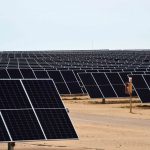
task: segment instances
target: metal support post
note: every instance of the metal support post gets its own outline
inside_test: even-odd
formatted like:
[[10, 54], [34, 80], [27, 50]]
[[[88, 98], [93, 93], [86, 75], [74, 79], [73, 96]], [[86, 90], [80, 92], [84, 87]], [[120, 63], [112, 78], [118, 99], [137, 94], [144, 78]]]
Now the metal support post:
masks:
[[130, 113], [132, 113], [132, 95], [130, 93]]
[[102, 104], [105, 104], [106, 102], [104, 97], [102, 100]]
[[15, 142], [9, 142], [8, 145], [8, 150], [14, 150], [15, 144]]

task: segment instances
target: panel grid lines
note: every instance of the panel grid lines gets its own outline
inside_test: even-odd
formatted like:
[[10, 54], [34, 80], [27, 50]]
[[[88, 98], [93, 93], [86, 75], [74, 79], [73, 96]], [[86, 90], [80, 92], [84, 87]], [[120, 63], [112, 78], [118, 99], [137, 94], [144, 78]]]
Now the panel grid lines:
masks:
[[[9, 79], [5, 80], [0, 80], [0, 92], [1, 91], [5, 90], [3, 93], [4, 97], [7, 102], [7, 108], [4, 104], [3, 108], [0, 108], [0, 131], [4, 132], [0, 136], [0, 141], [21, 141], [26, 140], [28, 141], [33, 140], [37, 140], [60, 139], [66, 139], [77, 138], [77, 135], [64, 107], [57, 90], [52, 80], [42, 80], [44, 79], [38, 80], [37, 79], [31, 80], [25, 80], [27, 79], [19, 80], [14, 79], [12, 80]], [[15, 96], [19, 96], [20, 92], [24, 94], [23, 98], [20, 96], [27, 104], [24, 105], [27, 107], [19, 107], [18, 108], [19, 104], [16, 105], [16, 101], [20, 100], [20, 98], [17, 100]], [[1, 98], [1, 102], [0, 103], [4, 103]], [[46, 90], [49, 94], [45, 93]], [[11, 93], [8, 92], [10, 89]], [[18, 91], [19, 94], [15, 93]], [[1, 86], [3, 86], [3, 90], [2, 88]]]

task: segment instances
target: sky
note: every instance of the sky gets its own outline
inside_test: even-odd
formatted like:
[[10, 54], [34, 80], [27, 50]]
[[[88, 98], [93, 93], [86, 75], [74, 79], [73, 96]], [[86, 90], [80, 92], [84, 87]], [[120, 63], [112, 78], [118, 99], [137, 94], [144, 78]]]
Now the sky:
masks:
[[0, 0], [0, 51], [9, 50], [61, 50], [72, 49], [74, 50], [87, 49], [150, 49], [150, 0]]

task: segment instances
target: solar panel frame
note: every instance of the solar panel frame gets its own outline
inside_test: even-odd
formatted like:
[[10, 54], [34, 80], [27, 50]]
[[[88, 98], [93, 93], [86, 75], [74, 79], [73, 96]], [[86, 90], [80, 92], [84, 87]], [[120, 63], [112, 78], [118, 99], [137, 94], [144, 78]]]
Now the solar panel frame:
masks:
[[[41, 140], [46, 140], [46, 139], [43, 134], [39, 123], [32, 109], [24, 109], [26, 110], [20, 109], [16, 109], [12, 110], [13, 109], [9, 110], [1, 110], [1, 113], [3, 117], [7, 127], [9, 133], [11, 137], [11, 141], [24, 141]], [[25, 116], [27, 115], [24, 115], [25, 118], [23, 118], [22, 112], [27, 112], [28, 116], [27, 118]], [[36, 130], [35, 123], [35, 121], [38, 128], [38, 130]], [[28, 120], [27, 122], [26, 118], [30, 119], [30, 121]], [[37, 132], [36, 138], [35, 136], [35, 132]], [[41, 138], [37, 138], [40, 134]], [[31, 133], [34, 138], [31, 138]], [[18, 119], [14, 119], [16, 118], [17, 115], [18, 117]], [[20, 133], [24, 132], [23, 135]], [[18, 111], [20, 113], [15, 113]], [[30, 110], [32, 113], [29, 113]], [[30, 129], [30, 134], [29, 131], [29, 127]], [[31, 122], [32, 124], [32, 125], [30, 124]], [[23, 122], [20, 121], [22, 120]], [[24, 125], [25, 122], [25, 127]], [[33, 133], [34, 130], [34, 135]], [[41, 133], [38, 132], [40, 131]], [[32, 118], [31, 115], [32, 114]], [[26, 139], [25, 137], [26, 135]], [[17, 122], [18, 121], [20, 122]], [[14, 130], [15, 129], [17, 130]]]
[[[0, 79], [0, 90], [1, 92], [0, 96], [3, 98], [0, 98], [1, 101], [0, 110], [9, 109], [16, 109], [31, 108], [30, 103], [29, 103], [27, 98], [25, 99], [23, 99], [26, 95], [25, 96], [24, 90], [21, 84], [19, 79]], [[13, 100], [11, 101], [7, 99], [11, 98]], [[13, 103], [13, 101], [17, 101], [15, 102], [17, 103]], [[6, 89], [5, 86], [8, 86]], [[17, 96], [16, 93], [16, 89], [17, 91]], [[10, 84], [14, 83], [13, 84], [13, 85]], [[21, 101], [22, 98], [23, 101]], [[21, 105], [25, 104], [24, 105], [24, 106]], [[19, 99], [18, 97], [19, 94]], [[7, 84], [6, 82], [7, 80]], [[20, 92], [21, 90], [21, 94]], [[6, 96], [5, 94], [6, 92]], [[4, 101], [4, 105], [3, 103]]]
[[[71, 121], [69, 118], [69, 116], [65, 108], [61, 109], [43, 109], [45, 110], [39, 109], [35, 109], [36, 112], [39, 118], [39, 122], [40, 121], [42, 126], [47, 138], [48, 139], [52, 138], [53, 139], [68, 139], [72, 138], [75, 139], [77, 138], [73, 138], [76, 136], [78, 139], [78, 137], [74, 129], [74, 127]], [[50, 113], [50, 111], [54, 113], [55, 112], [61, 112], [59, 116], [60, 118], [60, 115], [64, 117], [61, 118], [63, 122], [60, 122], [59, 118], [55, 116], [56, 117], [54, 120], [52, 115], [51, 117], [45, 114], [40, 116], [38, 112], [41, 112], [39, 111], [43, 112], [46, 111], [44, 112], [49, 111]], [[52, 132], [56, 132], [57, 130], [57, 132], [59, 131], [59, 136], [60, 135], [63, 134], [65, 134], [66, 137], [64, 138], [64, 136], [62, 135], [62, 137], [60, 138], [60, 137], [58, 138], [55, 134], [55, 137], [51, 137]], [[47, 126], [46, 128], [44, 124], [43, 126], [43, 121], [47, 120], [49, 118], [53, 119], [50, 121], [49, 119], [49, 123], [48, 126], [46, 125]], [[68, 135], [69, 134], [69, 135], [70, 136], [68, 130], [72, 128], [74, 131], [74, 135], [71, 136], [73, 137], [71, 137], [68, 137]], [[58, 129], [55, 131], [49, 130], [48, 130], [50, 126], [51, 126], [52, 123], [53, 125], [53, 129], [56, 128]], [[59, 124], [54, 123], [58, 120], [55, 119], [58, 119], [59, 120]], [[66, 119], [69, 120], [70, 120], [69, 124], [68, 125]], [[61, 127], [65, 124], [66, 124], [66, 127], [65, 128]], [[47, 130], [48, 131], [50, 132], [48, 134]], [[70, 126], [70, 128], [68, 127]], [[60, 132], [59, 129], [60, 130], [61, 130]], [[62, 129], [63, 131], [62, 133]], [[68, 132], [67, 134], [66, 132], [67, 132]], [[70, 132], [71, 134], [71, 131]]]
[[[143, 78], [143, 74], [136, 74], [134, 75], [135, 74], [129, 75], [128, 76], [128, 77], [132, 77], [132, 80], [133, 86], [137, 95], [139, 98], [142, 104], [143, 102], [146, 103], [148, 102], [146, 102], [145, 101], [146, 100], [143, 101], [141, 97], [141, 94], [137, 91], [141, 90], [145, 90], [149, 89], [149, 93], [150, 93], [150, 89], [147, 83], [146, 82], [144, 76]], [[147, 86], [147, 89], [146, 87], [142, 88], [144, 87], [135, 87], [133, 80], [134, 82], [134, 76], [142, 76], [143, 79]], [[147, 103], [150, 103], [150, 100], [149, 102]]]
[[61, 74], [63, 78], [69, 89], [71, 94], [83, 94], [82, 88], [80, 86], [79, 81], [78, 81], [76, 76], [74, 72], [72, 70], [69, 70], [65, 71], [60, 71]]
[[[34, 108], [64, 108], [64, 105], [61, 100], [61, 97], [59, 94], [58, 90], [53, 80], [51, 79], [37, 79], [39, 80], [35, 79], [22, 79], [21, 82], [23, 86], [26, 90], [27, 95], [28, 95], [30, 100], [32, 101], [32, 104]], [[45, 96], [47, 96], [45, 92], [44, 95], [40, 95], [43, 93], [40, 93], [40, 91], [38, 93], [37, 90], [43, 90], [42, 89], [47, 92], [49, 92], [45, 90], [49, 90], [46, 88], [52, 88], [50, 87], [40, 87], [42, 86], [42, 82], [45, 81], [49, 81], [50, 84], [50, 82], [53, 83], [53, 90], [57, 90], [53, 92], [57, 92], [55, 94], [57, 93], [57, 97], [53, 95], [49, 97], [49, 98], [53, 96], [54, 98], [58, 98], [59, 100], [60, 101], [61, 101], [61, 104], [58, 104], [58, 106], [54, 106], [52, 107], [48, 105], [50, 105], [50, 101], [48, 104], [47, 98]], [[33, 84], [35, 84], [34, 82], [32, 85], [31, 87], [34, 88], [38, 88], [34, 90], [36, 93], [34, 94], [38, 94], [36, 96], [35, 95], [33, 96], [31, 95], [35, 93], [33, 93], [33, 88], [31, 92], [27, 89], [30, 89], [30, 87], [26, 86], [25, 83], [29, 82], [30, 80], [30, 84], [35, 81], [36, 83], [36, 85], [38, 83], [37, 82], [42, 81], [40, 85], [39, 82], [38, 85], [34, 86]], [[39, 98], [42, 100], [41, 103], [37, 104], [37, 102], [34, 102], [33, 104], [33, 100], [36, 100], [34, 99], [31, 100], [31, 98], [35, 98], [34, 97]], [[44, 105], [46, 106], [42, 106], [42, 104], [44, 101], [44, 99], [42, 99], [39, 97], [38, 96], [38, 95], [41, 96], [39, 95], [43, 96], [45, 97], [46, 103]], [[48, 99], [49, 101], [53, 99]], [[39, 105], [40, 107], [37, 106]], [[43, 86], [45, 86], [44, 84]]]
[[[138, 89], [143, 89], [148, 87], [148, 86], [145, 80], [144, 79], [142, 74], [132, 74], [131, 77], [135, 76], [134, 77], [134, 79], [133, 81], [132, 79], [132, 83], [133, 83], [135, 88]], [[135, 81], [135, 77], [141, 77], [140, 79], [142, 83], [142, 79], [144, 81], [141, 85], [141, 82], [139, 87], [139, 85], [135, 85], [135, 82], [134, 81]], [[139, 82], [139, 78], [138, 79]]]
[[[31, 79], [31, 78], [35, 79], [36, 77], [33, 70], [31, 69], [27, 69], [23, 68], [25, 69], [20, 69], [20, 71], [24, 79]], [[28, 74], [30, 71], [30, 75]], [[29, 76], [28, 77], [28, 75], [29, 75]]]
[[[0, 69], [0, 78], [3, 79], [9, 79], [10, 77], [7, 70], [5, 69]], [[1, 74], [1, 72], [2, 72], [2, 73]]]
[[[78, 73], [80, 79], [82, 83], [88, 94], [91, 98], [104, 98], [104, 96], [102, 92], [99, 87], [95, 81], [95, 80], [92, 75], [91, 73]], [[91, 81], [90, 84], [84, 84], [82, 80], [80, 75], [83, 75], [81, 74], [86, 75], [84, 74], [88, 75], [92, 80], [93, 78], [94, 83], [93, 81], [94, 85], [93, 86]], [[92, 89], [95, 88], [94, 90]], [[95, 93], [96, 91], [96, 95]]]
[[[109, 98], [118, 97], [118, 96], [115, 90], [114, 89], [114, 88], [108, 78], [106, 74], [107, 73], [92, 73], [93, 77], [95, 80], [95, 81], [101, 90], [102, 94], [103, 92], [104, 98]], [[108, 87], [109, 85], [111, 92], [110, 90], [111, 94], [108, 96], [106, 93], [109, 91], [105, 92], [104, 89], [106, 87]], [[103, 81], [100, 81], [97, 75], [99, 75], [100, 74], [103, 79], [102, 78]], [[105, 79], [107, 81], [104, 82]]]
[[[14, 68], [16, 69], [12, 68], [14, 69], [7, 69], [7, 71], [11, 79], [22, 79], [23, 77], [20, 71], [21, 70]], [[15, 71], [18, 71], [18, 73], [17, 75]], [[15, 76], [16, 74], [17, 76]], [[19, 75], [20, 76], [18, 76], [18, 75]]]
[[[64, 93], [61, 93], [61, 89], [58, 89], [58, 91], [62, 94], [71, 94], [71, 92], [66, 82], [65, 81], [63, 76], [62, 75], [60, 69], [59, 71], [57, 70], [53, 71], [47, 71], [47, 72], [49, 76], [49, 77], [53, 79], [55, 83], [59, 84], [60, 83], [64, 83], [65, 87], [66, 89], [67, 87], [68, 93], [62, 92]], [[59, 80], [56, 81], [56, 77], [54, 80], [53, 76], [54, 78], [54, 73], [56, 72], [61, 79], [62, 80], [57, 81]], [[52, 77], [50, 74], [51, 72], [53, 75]], [[58, 80], [58, 77], [57, 78]]]
[[[41, 70], [35, 70], [33, 71], [35, 75], [35, 76], [37, 79], [46, 79], [46, 78], [49, 79], [50, 78], [48, 74], [47, 71], [43, 70], [42, 71]], [[42, 75], [42, 72], [46, 74], [44, 76], [41, 76]], [[37, 74], [37, 73], [40, 73], [40, 74]], [[40, 72], [41, 72], [41, 73]]]
[[[0, 111], [0, 132], [1, 132], [1, 134], [3, 134], [3, 137], [0, 137], [0, 140], [2, 142], [12, 141], [12, 139], [9, 132], [3, 117], [1, 111]], [[4, 133], [4, 132], [6, 132]], [[5, 134], [5, 135], [4, 135]]]
[[[27, 140], [28, 139], [23, 140], [25, 139], [18, 140], [17, 137], [15, 140], [15, 138], [13, 139], [11, 135], [7, 125], [6, 125], [6, 121], [3, 119], [6, 117], [3, 117], [4, 113], [3, 112], [3, 116], [1, 112], [4, 111], [2, 112], [11, 111], [16, 111], [23, 110], [21, 111], [25, 110], [27, 111], [31, 110], [33, 111], [43, 133], [43, 135], [45, 135], [44, 132], [45, 131], [41, 128], [44, 128], [41, 126], [41, 122], [40, 122], [38, 117], [35, 111], [35, 110], [39, 110], [40, 108], [34, 108], [30, 99], [27, 93], [25, 87], [24, 89], [24, 85], [23, 87], [25, 92], [28, 99], [31, 105], [31, 108], [23, 109], [0, 109], [0, 119], [2, 116], [3, 122], [6, 126], [6, 127], [9, 137], [10, 135], [10, 139], [9, 141], [5, 140], [7, 141], [0, 141], [1, 142], [16, 142], [20, 141], [20, 142], [24, 141], [28, 142], [26, 141], [34, 141], [49, 140], [47, 141], [59, 140], [63, 139], [63, 140], [67, 138], [48, 139], [47, 140], [47, 136], [44, 136], [46, 138], [40, 139], [34, 139], [36, 140], [31, 139]], [[77, 137], [70, 137], [66, 139], [78, 139], [78, 137], [76, 133], [73, 125], [71, 120], [69, 116], [62, 100], [61, 99], [61, 97], [60, 99], [61, 101], [64, 107], [62, 108], [49, 108], [47, 109], [56, 110], [61, 110], [61, 109], [66, 111], [66, 115], [67, 115], [71, 125], [72, 125], [73, 128], [72, 128], [74, 132], [74, 135]], [[60, 97], [60, 95], [54, 82], [52, 79], [0, 79], [0, 80], [4, 80], [8, 81], [6, 80], [12, 81], [12, 80], [16, 81], [14, 80], [20, 81], [23, 85], [22, 81], [23, 80], [51, 80], [56, 89], [57, 92], [59, 96]], [[41, 109], [42, 111], [43, 109], [43, 108]], [[32, 125], [31, 128], [33, 127]], [[10, 114], [12, 114], [11, 112]]]

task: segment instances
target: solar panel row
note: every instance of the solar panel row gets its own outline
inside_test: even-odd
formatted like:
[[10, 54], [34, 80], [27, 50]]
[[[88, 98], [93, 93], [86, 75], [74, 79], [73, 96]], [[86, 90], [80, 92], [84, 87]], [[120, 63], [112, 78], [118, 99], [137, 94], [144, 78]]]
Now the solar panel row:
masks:
[[121, 97], [125, 97], [129, 96], [125, 94], [125, 84], [121, 77], [119, 73], [79, 73], [79, 77], [80, 77], [87, 91], [91, 98], [104, 98]]
[[[141, 50], [142, 51], [114, 51], [102, 50], [100, 51], [96, 50], [94, 51], [47, 51], [43, 52], [38, 51], [38, 52], [33, 51], [27, 52], [0, 52], [0, 68], [1, 66], [0, 74], [0, 78], [6, 78], [19, 79], [26, 78], [24, 79], [38, 78], [42, 79], [43, 78], [53, 78], [56, 85], [60, 94], [80, 94], [89, 92], [92, 97], [108, 97], [106, 98], [113, 97], [127, 97], [124, 93], [124, 83], [128, 81], [127, 74], [150, 74], [150, 67], [149, 69], [150, 63], [149, 59], [150, 57], [150, 52]], [[88, 85], [84, 86], [81, 80], [77, 74], [82, 72], [91, 73], [93, 80], [92, 78], [93, 85], [91, 86]], [[106, 73], [100, 77], [95, 73]], [[103, 78], [107, 82], [104, 84], [101, 83]], [[136, 95], [135, 91], [133, 95]], [[117, 75], [119, 71], [119, 76]]]
[[4, 141], [37, 140], [60, 139], [77, 138], [77, 135], [70, 120], [66, 110], [62, 102], [54, 84], [52, 80], [13, 80], [7, 79], [9, 80], [0, 80], [0, 133], [1, 131], [0, 137], [0, 141]]
[[139, 97], [143, 103], [149, 103], [150, 101], [150, 75], [132, 75], [133, 81], [133, 85]]
[[57, 87], [60, 94], [78, 94], [83, 93], [81, 88], [75, 75], [73, 72], [73, 71], [40, 71], [34, 71], [30, 69], [1, 69], [0, 72], [0, 78], [5, 79], [23, 79], [36, 79], [34, 78], [42, 79], [46, 78], [44, 79], [52, 78], [54, 81]]
[[86, 69], [90, 70], [99, 69], [103, 71], [103, 70], [110, 69], [121, 71], [125, 70], [128, 71], [148, 71], [149, 69], [150, 62], [149, 61], [150, 56], [150, 52], [142, 50], [140, 51], [135, 50], [131, 51], [120, 51], [97, 50], [93, 51], [44, 51], [16, 52], [0, 52], [0, 59], [1, 57], [0, 64], [1, 68], [27, 68], [38, 69], [43, 70], [41, 69], [58, 70], [77, 70], [81, 69], [85, 70]]

